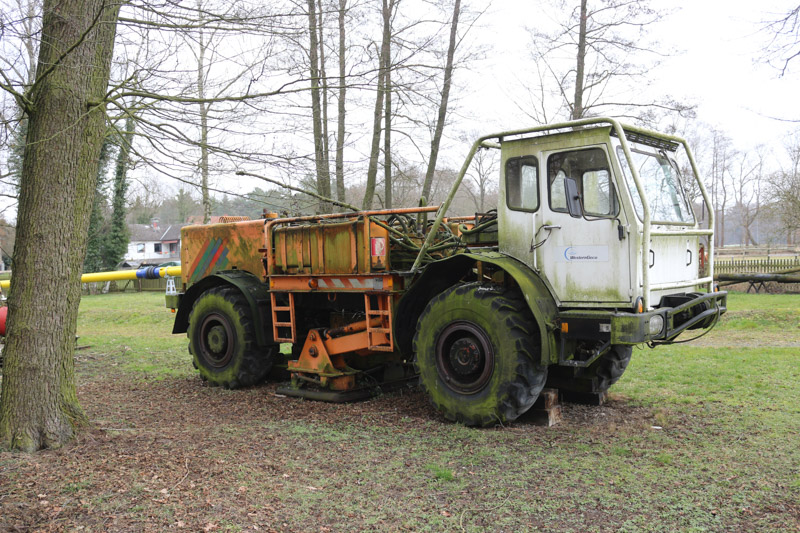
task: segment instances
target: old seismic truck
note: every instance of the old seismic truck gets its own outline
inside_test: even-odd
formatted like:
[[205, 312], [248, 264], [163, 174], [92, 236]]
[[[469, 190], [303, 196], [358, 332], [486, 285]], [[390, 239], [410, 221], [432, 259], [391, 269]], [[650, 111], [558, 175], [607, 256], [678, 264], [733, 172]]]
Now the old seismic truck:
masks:
[[[446, 201], [441, 206], [284, 218], [265, 218], [185, 227], [182, 234], [182, 292], [169, 296], [167, 306], [177, 310], [173, 333], [187, 333], [194, 365], [209, 383], [234, 388], [262, 382], [274, 366], [284, 366], [292, 381], [282, 392], [314, 399], [344, 401], [365, 396], [376, 388], [415, 379], [446, 418], [469, 425], [484, 426], [514, 420], [531, 407], [545, 384], [567, 391], [603, 392], [619, 379], [629, 362], [633, 345], [671, 343], [686, 330], [711, 328], [726, 309], [726, 292], [713, 292], [713, 264], [703, 260], [713, 253], [713, 210], [701, 180], [696, 178], [710, 229], [702, 229], [687, 200], [674, 152], [683, 145], [696, 176], [700, 176], [684, 140], [620, 124], [614, 119], [598, 118], [486, 135], [475, 142]], [[444, 215], [478, 149], [500, 149], [501, 165], [497, 211], [447, 219]], [[284, 359], [279, 344], [291, 342], [292, 354]]]

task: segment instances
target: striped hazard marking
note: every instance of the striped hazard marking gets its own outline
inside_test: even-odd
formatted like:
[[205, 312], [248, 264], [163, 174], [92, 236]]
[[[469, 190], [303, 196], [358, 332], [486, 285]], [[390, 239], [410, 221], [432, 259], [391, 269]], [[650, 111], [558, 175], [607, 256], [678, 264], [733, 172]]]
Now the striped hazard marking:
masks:
[[351, 289], [360, 289], [379, 290], [383, 288], [383, 282], [382, 278], [365, 278], [361, 279], [357, 278], [318, 278], [318, 288]]

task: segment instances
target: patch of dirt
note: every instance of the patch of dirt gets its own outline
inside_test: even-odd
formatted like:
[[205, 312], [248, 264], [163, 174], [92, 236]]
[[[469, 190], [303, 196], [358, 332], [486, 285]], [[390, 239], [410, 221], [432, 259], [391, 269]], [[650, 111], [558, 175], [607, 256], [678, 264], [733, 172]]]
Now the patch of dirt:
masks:
[[[654, 431], [658, 412], [631, 404], [625, 397], [613, 394], [604, 406], [562, 404], [562, 423], [550, 428], [538, 426], [525, 416], [510, 426], [486, 430], [462, 430], [442, 418], [418, 389], [409, 388], [359, 403], [333, 404], [279, 396], [274, 383], [235, 392], [211, 387], [194, 377], [147, 382], [125, 375], [106, 374], [103, 378], [80, 384], [78, 396], [92, 423], [70, 446], [29, 455], [0, 453], [0, 531], [242, 531], [378, 531], [419, 530], [420, 522], [403, 523], [374, 513], [376, 502], [399, 507], [398, 517], [425, 511], [450, 519], [448, 529], [465, 520], [483, 529], [515, 531], [519, 528], [499, 526], [480, 510], [496, 511], [513, 523], [523, 516], [501, 509], [509, 499], [488, 494], [474, 471], [460, 470], [449, 458], [460, 446], [469, 457], [494, 452], [480, 443], [495, 442], [506, 447], [500, 456], [488, 456], [484, 465], [503, 465], [503, 454], [516, 453], [523, 459], [535, 445], [570, 445], [579, 433], [600, 446], [615, 432]], [[460, 492], [419, 479], [419, 472], [430, 478], [430, 461], [464, 479]], [[524, 505], [543, 505], [545, 496], [531, 491]], [[542, 519], [525, 510], [529, 525]], [[615, 522], [608, 516], [603, 527], [613, 531]], [[353, 501], [337, 501], [343, 492]], [[692, 420], [681, 420], [690, 429]]]
[[[274, 436], [275, 429], [296, 422], [315, 427], [369, 426], [400, 434], [426, 430], [432, 425], [450, 426], [417, 388], [406, 389], [358, 403], [334, 404], [282, 397], [276, 393], [276, 383], [234, 392], [210, 387], [195, 378], [148, 382], [108, 374], [106, 378], [80, 385], [79, 398], [93, 425], [80, 433], [75, 442], [64, 448], [26, 456], [0, 452], [0, 531], [159, 531], [168, 528], [202, 531], [224, 530], [232, 526], [261, 531], [286, 530], [291, 509], [277, 494], [292, 471], [292, 456], [269, 454], [270, 447], [285, 449], [286, 435]], [[613, 400], [601, 407], [564, 404], [562, 427], [644, 425], [652, 418], [648, 410], [628, 406], [624, 400]], [[256, 471], [273, 494], [253, 494], [253, 481], [237, 483], [237, 472]], [[549, 431], [523, 419], [502, 431], [523, 432], [539, 438]], [[358, 455], [359, 442], [338, 443], [335, 457]]]

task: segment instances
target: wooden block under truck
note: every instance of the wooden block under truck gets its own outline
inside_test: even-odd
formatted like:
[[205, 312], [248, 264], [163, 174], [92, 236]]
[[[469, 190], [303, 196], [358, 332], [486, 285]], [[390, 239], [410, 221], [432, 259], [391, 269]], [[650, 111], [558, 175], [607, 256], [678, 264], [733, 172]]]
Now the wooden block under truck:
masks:
[[[173, 333], [187, 333], [195, 367], [209, 383], [232, 388], [253, 385], [265, 379], [274, 367], [285, 367], [286, 394], [343, 402], [416, 379], [439, 411], [447, 418], [469, 425], [486, 426], [514, 420], [531, 407], [546, 384], [571, 392], [603, 393], [619, 379], [629, 362], [633, 346], [669, 344], [688, 330], [709, 330], [726, 310], [726, 292], [714, 292], [712, 258], [714, 211], [685, 140], [621, 124], [614, 119], [597, 118], [486, 135], [474, 143], [449, 195], [442, 206], [236, 221], [182, 228], [182, 290], [168, 298], [168, 306], [177, 310]], [[446, 217], [446, 212], [477, 150], [501, 150], [498, 209], [469, 216]], [[674, 157], [683, 150], [694, 175], [682, 175]], [[697, 189], [703, 205], [695, 215], [685, 190]]]

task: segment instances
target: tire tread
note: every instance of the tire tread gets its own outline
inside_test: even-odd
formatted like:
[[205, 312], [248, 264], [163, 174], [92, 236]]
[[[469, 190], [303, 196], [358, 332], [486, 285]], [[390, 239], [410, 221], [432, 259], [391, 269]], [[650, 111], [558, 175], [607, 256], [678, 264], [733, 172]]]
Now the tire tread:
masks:
[[[215, 386], [221, 386], [228, 389], [235, 389], [254, 385], [262, 381], [270, 371], [275, 358], [275, 348], [270, 346], [266, 351], [258, 346], [255, 335], [255, 325], [250, 314], [250, 308], [244, 296], [235, 288], [223, 286], [217, 286], [204, 293], [212, 297], [217, 296], [231, 304], [245, 334], [242, 340], [243, 346], [241, 360], [234, 376], [230, 378], [223, 378], [201, 368], [198, 369], [202, 378]], [[196, 368], [203, 365], [198, 360], [197, 354], [193, 354], [193, 363]], [[189, 315], [189, 323], [193, 324], [196, 307], [193, 307]], [[192, 344], [191, 340], [192, 328], [190, 327], [186, 334], [190, 338], [189, 350], [192, 354]]]
[[[502, 398], [498, 403], [496, 417], [488, 416], [476, 417], [470, 416], [445, 403], [436, 400], [436, 396], [421, 378], [420, 385], [436, 408], [449, 420], [472, 426], [488, 426], [515, 420], [532, 406], [545, 384], [547, 373], [538, 360], [539, 354], [539, 336], [535, 321], [528, 310], [527, 304], [519, 291], [496, 285], [489, 285], [477, 283], [467, 283], [454, 286], [433, 297], [420, 317], [413, 342], [414, 353], [419, 353], [420, 332], [423, 322], [436, 306], [450, 298], [462, 297], [470, 293], [478, 300], [487, 300], [492, 311], [501, 317], [501, 321], [506, 329], [502, 334], [508, 337], [514, 347], [515, 367], [515, 379], [507, 384]], [[419, 366], [416, 357], [415, 364], [419, 373]], [[497, 354], [502, 357], [508, 354]]]

